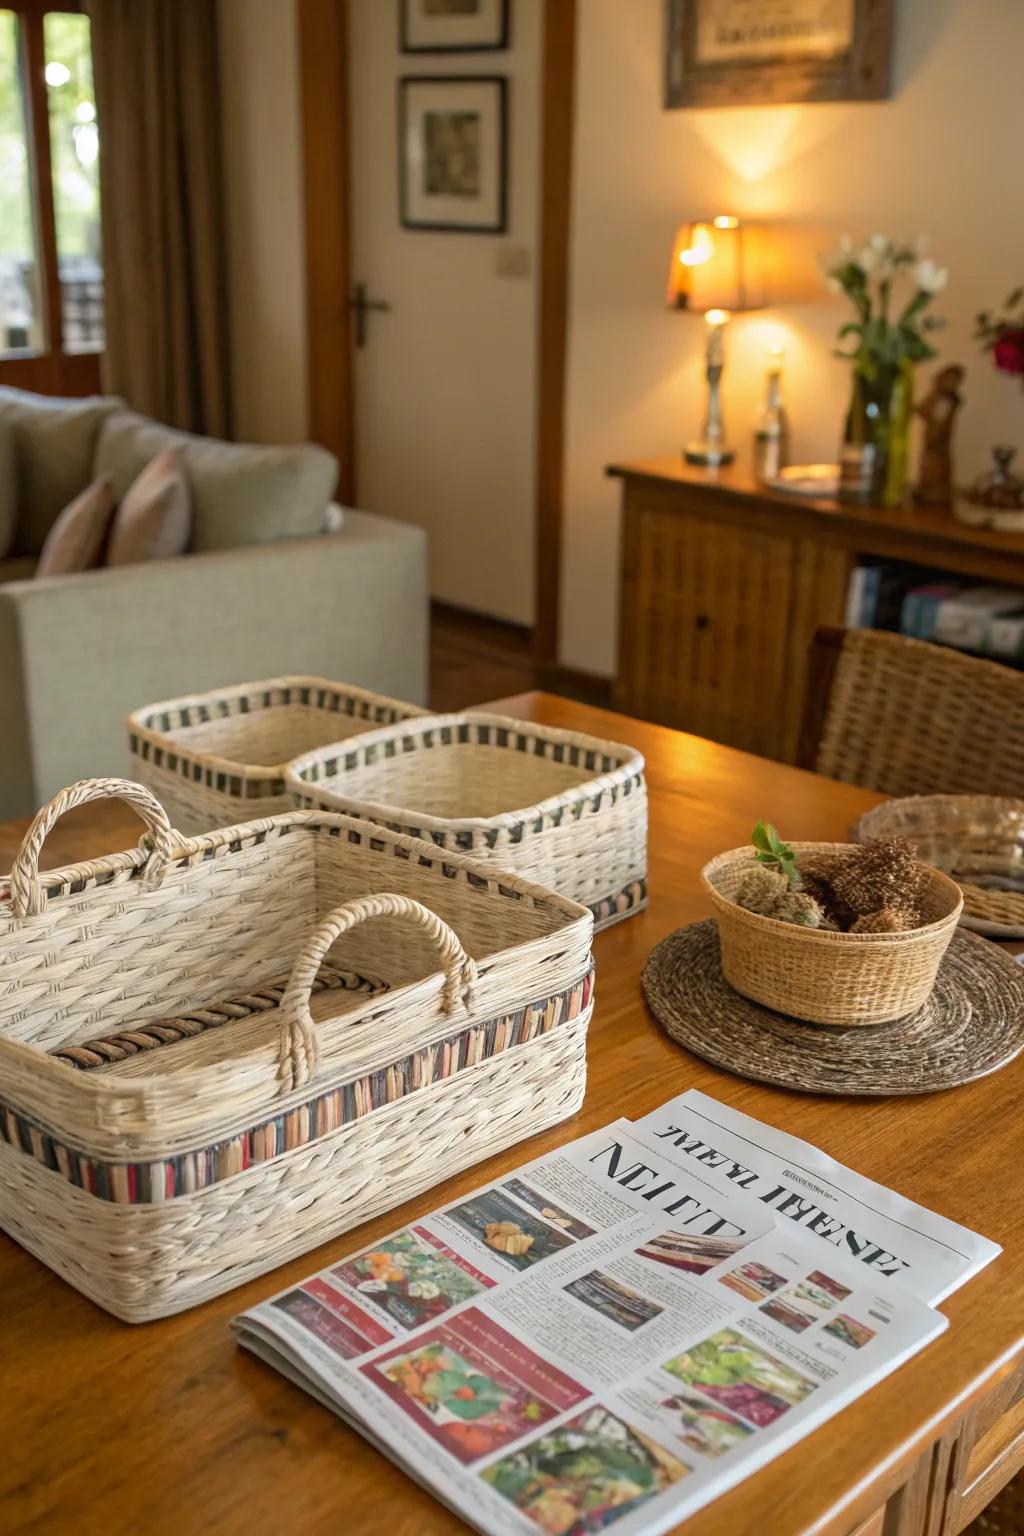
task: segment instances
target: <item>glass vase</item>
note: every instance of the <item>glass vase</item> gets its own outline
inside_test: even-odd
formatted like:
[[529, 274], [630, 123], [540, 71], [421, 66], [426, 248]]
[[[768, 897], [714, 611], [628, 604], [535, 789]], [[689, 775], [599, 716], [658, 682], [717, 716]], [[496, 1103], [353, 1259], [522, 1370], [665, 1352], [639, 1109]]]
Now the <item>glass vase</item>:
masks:
[[913, 367], [908, 361], [895, 368], [878, 368], [870, 378], [856, 368], [853, 374], [850, 406], [847, 414], [840, 463], [839, 500], [891, 509], [903, 506], [909, 500], [909, 450], [913, 403]]

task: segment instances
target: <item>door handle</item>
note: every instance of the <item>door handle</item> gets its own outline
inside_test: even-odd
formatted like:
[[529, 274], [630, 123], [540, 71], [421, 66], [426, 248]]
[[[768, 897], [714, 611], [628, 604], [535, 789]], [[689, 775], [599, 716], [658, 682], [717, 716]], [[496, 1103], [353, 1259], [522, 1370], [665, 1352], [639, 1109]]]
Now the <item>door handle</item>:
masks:
[[367, 338], [367, 315], [372, 311], [385, 313], [390, 311], [391, 306], [387, 301], [368, 298], [367, 285], [363, 282], [356, 282], [347, 303], [354, 316], [354, 340], [356, 348], [361, 350], [365, 347]]

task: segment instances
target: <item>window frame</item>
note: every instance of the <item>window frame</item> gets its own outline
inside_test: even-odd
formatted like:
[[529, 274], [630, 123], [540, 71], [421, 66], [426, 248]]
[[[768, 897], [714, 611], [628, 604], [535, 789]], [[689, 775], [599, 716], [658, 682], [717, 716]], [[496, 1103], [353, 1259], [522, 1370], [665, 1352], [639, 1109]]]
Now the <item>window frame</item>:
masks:
[[43, 347], [0, 352], [0, 383], [43, 393], [76, 396], [100, 392], [101, 352], [65, 352], [63, 336], [63, 308], [56, 231], [48, 98], [45, 71], [44, 16], [48, 13], [84, 14], [86, 10], [85, 0], [0, 0], [0, 9], [15, 13], [18, 25], [18, 57], [22, 96], [25, 107], [31, 202], [40, 278], [38, 289]]

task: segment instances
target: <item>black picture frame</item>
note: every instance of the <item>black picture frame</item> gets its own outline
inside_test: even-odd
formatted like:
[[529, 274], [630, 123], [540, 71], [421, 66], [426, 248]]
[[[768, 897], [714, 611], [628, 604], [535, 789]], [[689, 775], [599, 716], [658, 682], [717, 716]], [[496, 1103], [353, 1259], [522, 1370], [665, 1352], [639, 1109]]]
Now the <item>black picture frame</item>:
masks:
[[416, 0], [399, 0], [399, 45], [401, 53], [414, 55], [431, 54], [449, 54], [504, 51], [510, 46], [511, 34], [511, 0], [498, 0], [499, 10], [499, 31], [495, 41], [483, 43], [474, 41], [465, 43], [416, 44], [409, 41], [409, 8]]
[[698, 25], [708, 6], [726, 10], [730, 0], [665, 0], [664, 104], [667, 109], [809, 103], [831, 101], [877, 101], [890, 97], [894, 0], [854, 0], [850, 46], [834, 56], [818, 57], [802, 54], [798, 42], [779, 49], [777, 56], [712, 62], [699, 58]]
[[[397, 79], [397, 128], [399, 219], [401, 227], [406, 230], [489, 235], [504, 234], [508, 229], [508, 78], [500, 75], [403, 75]], [[411, 216], [409, 208], [409, 167], [406, 153], [410, 90], [420, 85], [460, 87], [468, 85], [493, 87], [495, 94], [495, 107], [497, 127], [497, 206], [494, 220], [483, 223], [431, 220]]]

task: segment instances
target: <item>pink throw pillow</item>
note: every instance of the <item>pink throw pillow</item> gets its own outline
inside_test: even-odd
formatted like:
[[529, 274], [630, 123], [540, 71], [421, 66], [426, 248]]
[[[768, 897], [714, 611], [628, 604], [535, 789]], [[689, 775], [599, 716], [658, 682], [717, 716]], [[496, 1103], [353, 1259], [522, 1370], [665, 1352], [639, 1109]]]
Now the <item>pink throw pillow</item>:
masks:
[[115, 510], [112, 480], [109, 475], [103, 475], [84, 490], [62, 511], [46, 536], [35, 573], [37, 577], [59, 576], [94, 569], [100, 564], [104, 544]]
[[148, 463], [129, 488], [114, 516], [105, 564], [112, 567], [183, 555], [187, 549], [191, 528], [191, 499], [182, 449], [172, 448], [160, 453]]

